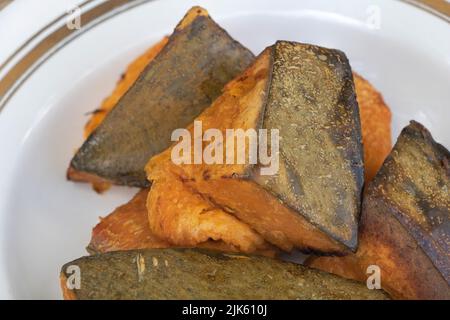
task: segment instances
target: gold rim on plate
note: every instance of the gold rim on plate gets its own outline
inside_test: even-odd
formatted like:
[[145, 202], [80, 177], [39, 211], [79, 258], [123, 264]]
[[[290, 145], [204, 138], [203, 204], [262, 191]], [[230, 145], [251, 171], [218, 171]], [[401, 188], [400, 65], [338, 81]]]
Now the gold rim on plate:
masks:
[[[92, 7], [89, 6], [96, 0], [86, 0], [77, 7], [81, 10], [80, 18], [83, 22], [83, 27], [80, 29], [70, 29], [64, 24], [48, 35], [38, 43], [15, 64], [9, 70], [0, 81], [0, 111], [3, 109], [14, 94], [29, 77], [46, 61], [55, 53], [76, 38], [97, 25], [117, 15], [127, 11], [140, 5], [155, 0], [109, 0]], [[446, 0], [398, 0], [400, 1], [409, 4], [426, 11], [450, 23], [450, 3]], [[10, 56], [0, 67], [0, 73], [17, 57], [25, 51], [29, 44], [51, 29], [60, 24], [68, 18], [71, 13], [65, 13], [49, 23], [31, 37]]]

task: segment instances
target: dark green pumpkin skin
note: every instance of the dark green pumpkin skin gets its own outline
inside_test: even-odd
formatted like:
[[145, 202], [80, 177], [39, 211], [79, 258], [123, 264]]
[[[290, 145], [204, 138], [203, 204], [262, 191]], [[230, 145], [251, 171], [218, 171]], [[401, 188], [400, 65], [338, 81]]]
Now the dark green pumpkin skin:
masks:
[[149, 158], [167, 148], [171, 143], [171, 135], [174, 129], [186, 127], [220, 94], [223, 86], [246, 68], [254, 59], [253, 54], [230, 36], [208, 16], [199, 15], [187, 23], [182, 20], [164, 48], [146, 68], [133, 85], [99, 126], [84, 143], [70, 163], [69, 176], [71, 171], [87, 174], [115, 184], [142, 187], [147, 187], [149, 183], [146, 178], [144, 167]]
[[[66, 298], [77, 299], [388, 299], [382, 290], [370, 290], [363, 284], [299, 265], [263, 257], [229, 254], [193, 249], [147, 249], [145, 250], [120, 251], [80, 258], [63, 266], [61, 273], [63, 291]], [[70, 275], [66, 273], [67, 268], [74, 265], [80, 268], [80, 289], [70, 290], [64, 287]]]
[[254, 180], [329, 236], [349, 249], [355, 251], [358, 244], [357, 238], [364, 174], [363, 152], [359, 111], [355, 93], [351, 67], [345, 54], [338, 50], [287, 41], [278, 41], [272, 48], [272, 70], [261, 128], [270, 129], [278, 129], [281, 137], [279, 158], [281, 169], [277, 175], [253, 176]]

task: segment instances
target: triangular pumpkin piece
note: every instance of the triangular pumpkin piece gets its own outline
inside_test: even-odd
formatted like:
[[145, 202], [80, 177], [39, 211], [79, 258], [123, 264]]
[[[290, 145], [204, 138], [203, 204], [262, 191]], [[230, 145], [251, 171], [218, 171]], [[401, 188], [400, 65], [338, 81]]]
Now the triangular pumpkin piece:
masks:
[[162, 151], [170, 145], [171, 134], [174, 129], [186, 126], [220, 94], [224, 85], [248, 66], [254, 58], [253, 54], [233, 39], [210, 18], [206, 10], [194, 6], [178, 25], [165, 46], [140, 75], [138, 79], [80, 148], [72, 160], [68, 172], [69, 179], [81, 181], [104, 181], [122, 185], [145, 187], [149, 185], [144, 170], [144, 166], [150, 157]]
[[344, 277], [364, 281], [368, 278], [367, 269], [370, 265], [379, 267], [382, 288], [395, 298], [400, 299], [450, 299], [450, 153], [441, 145], [435, 142], [427, 129], [413, 120], [401, 133], [391, 153], [374, 179], [368, 186], [364, 199], [360, 230], [360, 244], [356, 254], [351, 254], [344, 257], [313, 257], [307, 261], [309, 265]]
[[[260, 174], [262, 166], [258, 164], [224, 164], [174, 164], [172, 153], [174, 146], [149, 161], [146, 168], [149, 180], [163, 180], [168, 171], [180, 176], [183, 182], [223, 209], [250, 225], [268, 241], [284, 250], [291, 250], [294, 246], [305, 251], [312, 251], [330, 254], [340, 254], [357, 248], [357, 229], [364, 172], [363, 168], [360, 123], [351, 70], [346, 56], [340, 51], [309, 45], [283, 41], [279, 41], [274, 46], [267, 48], [245, 72], [227, 85], [222, 95], [195, 120], [202, 124], [204, 131], [211, 128], [218, 129], [226, 136], [226, 129], [278, 129], [280, 134], [279, 169], [278, 174], [266, 176]], [[152, 190], [150, 190], [148, 207], [151, 207]], [[194, 124], [187, 128], [194, 135]], [[192, 145], [192, 154], [196, 148]]]
[[[114, 299], [122, 300], [169, 299], [194, 300], [236, 300], [262, 300], [345, 299], [389, 299], [384, 292], [377, 290], [370, 290], [362, 284], [296, 264], [263, 257], [219, 253], [205, 250], [183, 249], [149, 249], [145, 250], [120, 251], [76, 259], [64, 265], [61, 270], [60, 277], [61, 288], [65, 299], [93, 300]], [[82, 285], [76, 289], [68, 285], [72, 266], [77, 266], [82, 275]]]

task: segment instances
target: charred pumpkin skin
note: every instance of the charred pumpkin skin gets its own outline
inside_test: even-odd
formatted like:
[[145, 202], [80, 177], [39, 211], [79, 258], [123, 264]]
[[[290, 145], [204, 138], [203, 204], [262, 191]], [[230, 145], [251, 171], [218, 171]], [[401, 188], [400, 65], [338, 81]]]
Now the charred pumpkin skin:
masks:
[[[142, 250], [113, 252], [77, 259], [63, 266], [61, 273], [61, 284], [65, 299], [229, 299], [388, 299], [387, 295], [380, 290], [370, 290], [362, 284], [299, 265], [268, 258], [229, 254], [188, 249], [150, 249]], [[67, 290], [66, 281], [68, 276], [65, 271], [69, 265], [78, 265], [81, 271], [81, 289]]]
[[449, 275], [450, 263], [449, 239], [450, 231], [450, 209], [449, 152], [442, 146], [435, 142], [428, 131], [420, 124], [413, 122], [402, 131], [392, 152], [375, 178], [369, 185], [364, 199], [362, 219], [360, 225], [360, 244], [357, 253], [342, 257], [312, 257], [306, 263], [310, 266], [356, 280], [365, 281], [367, 277], [366, 270], [369, 265], [378, 265], [381, 270], [381, 286], [393, 297], [399, 299], [450, 299]]
[[145, 164], [151, 156], [169, 147], [171, 134], [174, 129], [185, 127], [220, 94], [223, 86], [246, 67], [254, 58], [252, 53], [235, 41], [209, 17], [204, 9], [196, 7], [189, 11], [170, 37], [168, 42], [140, 75], [137, 80], [85, 142], [72, 160], [70, 165], [75, 171], [89, 173], [116, 184], [143, 187], [149, 186], [144, 170]]
[[[275, 46], [267, 48], [243, 74], [227, 84], [222, 95], [195, 120], [202, 121], [203, 129], [216, 128], [224, 132], [230, 128], [245, 130], [249, 129], [270, 128], [280, 129], [282, 141], [280, 145], [281, 162], [280, 173], [268, 179], [255, 173], [259, 168], [252, 165], [228, 164], [199, 165], [195, 164], [175, 166], [171, 161], [171, 148], [152, 158], [147, 165], [148, 180], [162, 179], [168, 170], [179, 175], [189, 186], [208, 197], [217, 205], [247, 223], [270, 242], [285, 251], [294, 248], [328, 254], [343, 254], [349, 249], [355, 249], [357, 244], [357, 226], [363, 177], [361, 136], [358, 109], [354, 92], [351, 70], [342, 52], [312, 46], [278, 41]], [[303, 75], [309, 73], [311, 59], [320, 73], [313, 85], [326, 85], [322, 92], [309, 87], [311, 80]], [[313, 171], [298, 172], [300, 168], [312, 168], [327, 176], [333, 173], [329, 180], [318, 181]], [[310, 112], [318, 114], [314, 117], [316, 126], [307, 127], [302, 121], [302, 117], [311, 118]], [[249, 201], [249, 194], [268, 194], [260, 197], [258, 201]], [[300, 132], [285, 128], [293, 124], [306, 129]], [[302, 140], [301, 144], [308, 144], [309, 154], [300, 149], [298, 139]], [[297, 192], [299, 184], [303, 184], [301, 192]], [[287, 170], [287, 163], [296, 163]], [[296, 69], [300, 74], [290, 72]], [[292, 226], [297, 226], [297, 230], [292, 230]], [[301, 234], [316, 235], [306, 237]]]

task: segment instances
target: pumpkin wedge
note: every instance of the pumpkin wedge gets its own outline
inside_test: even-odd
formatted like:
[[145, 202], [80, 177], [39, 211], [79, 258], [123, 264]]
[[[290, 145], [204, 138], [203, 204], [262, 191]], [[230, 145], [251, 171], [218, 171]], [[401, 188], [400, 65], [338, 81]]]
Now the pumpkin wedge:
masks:
[[[145, 189], [137, 193], [135, 197], [127, 203], [119, 207], [100, 221], [93, 230], [91, 241], [87, 250], [92, 254], [112, 251], [151, 248], [164, 248], [176, 246], [174, 244], [160, 239], [150, 230], [147, 217], [146, 200], [149, 189]], [[357, 74], [353, 73], [357, 98], [360, 109], [365, 165], [366, 182], [373, 177], [390, 151], [391, 145], [391, 133], [390, 128], [391, 114], [380, 93], [366, 80]], [[94, 113], [86, 126], [85, 133], [87, 137], [103, 119], [106, 114], [114, 107], [114, 103], [119, 100], [120, 96], [125, 93], [145, 67], [153, 58], [159, 48], [168, 41], [164, 39], [149, 49], [131, 64], [112, 95], [106, 99], [99, 111]], [[239, 251], [235, 248], [222, 242], [211, 241], [195, 245], [199, 247], [229, 252]], [[257, 254], [273, 256], [274, 250], [253, 252]], [[176, 195], [188, 199], [190, 195]], [[169, 234], [172, 239], [173, 235]]]
[[[206, 130], [210, 128], [219, 129], [225, 137], [227, 129], [278, 129], [281, 137], [279, 155], [279, 172], [274, 175], [261, 175], [262, 164], [228, 164], [228, 159], [221, 164], [175, 164], [172, 155], [175, 145], [150, 160], [146, 167], [149, 181], [163, 180], [168, 172], [179, 176], [184, 184], [200, 193], [216, 205], [249, 225], [271, 243], [286, 251], [296, 247], [301, 250], [332, 254], [342, 254], [357, 247], [357, 231], [364, 174], [359, 113], [355, 95], [351, 69], [345, 55], [340, 51], [292, 42], [279, 41], [274, 46], [267, 48], [245, 72], [227, 85], [222, 95], [195, 120]], [[152, 189], [149, 194], [148, 209], [152, 208]], [[194, 136], [195, 122], [188, 129]], [[234, 143], [236, 150], [239, 144]]]
[[[151, 231], [148, 221], [149, 217], [146, 207], [146, 202], [149, 189], [142, 189], [127, 203], [117, 208], [110, 214], [104, 218], [93, 228], [91, 240], [87, 248], [88, 253], [95, 254], [113, 251], [156, 248], [167, 248], [180, 246], [187, 247], [194, 247], [226, 252], [244, 252], [273, 257], [278, 252], [246, 225], [231, 216], [228, 218], [229, 228], [239, 228], [239, 233], [230, 233], [224, 241], [216, 241], [210, 238], [201, 238], [194, 241], [177, 241], [179, 236], [183, 234], [182, 230], [170, 230], [170, 237], [164, 238], [158, 237], [158, 232]], [[194, 212], [196, 219], [193, 228], [201, 229], [203, 225], [208, 225], [209, 216], [229, 215], [218, 208], [204, 212], [203, 208], [211, 208], [209, 204], [179, 184], [174, 187], [174, 180], [169, 193], [183, 201], [183, 212]], [[246, 243], [246, 248], [237, 246], [242, 242]], [[152, 215], [157, 215], [160, 208], [156, 208]], [[170, 202], [165, 204], [158, 202], [158, 206], [170, 205]], [[191, 224], [185, 227], [192, 227]]]
[[[389, 298], [382, 290], [371, 290], [359, 283], [299, 265], [268, 258], [238, 255], [188, 249], [149, 249], [142, 250], [114, 252], [77, 259], [63, 266], [60, 277], [64, 299], [232, 299], [375, 299], [380, 300]], [[80, 289], [70, 289], [70, 266], [78, 266], [80, 273]]]
[[360, 243], [357, 252], [344, 257], [312, 257], [306, 262], [311, 266], [349, 278], [364, 281], [367, 277], [366, 271], [368, 266], [377, 265], [381, 272], [381, 285], [392, 297], [400, 299], [450, 299], [450, 154], [443, 146], [435, 142], [427, 129], [413, 120], [402, 132], [391, 153], [372, 182], [368, 185], [364, 200], [360, 229]]
[[230, 37], [227, 33], [210, 18], [205, 10], [199, 7], [194, 7], [185, 16], [163, 47], [140, 75], [136, 81], [83, 144], [72, 160], [68, 172], [68, 178], [72, 180], [94, 182], [98, 184], [110, 183], [141, 187], [149, 186], [143, 167], [151, 156], [162, 151], [170, 145], [171, 134], [174, 129], [186, 126], [221, 93], [223, 86], [248, 66], [254, 58], [252, 53]]

